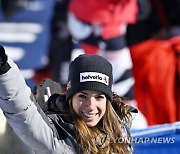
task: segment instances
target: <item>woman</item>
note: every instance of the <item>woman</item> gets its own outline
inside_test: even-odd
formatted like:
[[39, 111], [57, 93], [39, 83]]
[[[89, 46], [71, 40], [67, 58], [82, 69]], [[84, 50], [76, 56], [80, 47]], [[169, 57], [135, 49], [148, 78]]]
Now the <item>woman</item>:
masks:
[[55, 94], [50, 97], [47, 103], [48, 107], [46, 114], [41, 110], [33, 97], [30, 89], [26, 84], [18, 68], [9, 57], [6, 56], [4, 48], [0, 45], [0, 108], [3, 110], [7, 120], [19, 137], [37, 153], [49, 154], [56, 153], [54, 154], [65, 153], [112, 153], [131, 153], [131, 144], [126, 142], [125, 138], [130, 137], [129, 131], [129, 127], [131, 123], [131, 115], [127, 107], [123, 103], [121, 98], [117, 95], [112, 93], [111, 89], [113, 77], [112, 74], [112, 67], [110, 63], [102, 57], [95, 55], [81, 55], [74, 60], [70, 64], [67, 90], [66, 94]]

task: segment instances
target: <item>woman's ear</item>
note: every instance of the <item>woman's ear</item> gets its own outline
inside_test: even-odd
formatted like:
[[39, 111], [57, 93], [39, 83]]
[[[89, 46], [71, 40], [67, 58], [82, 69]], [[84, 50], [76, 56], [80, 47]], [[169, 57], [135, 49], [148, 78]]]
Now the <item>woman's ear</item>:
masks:
[[70, 98], [67, 103], [69, 106], [70, 107], [72, 108], [73, 104], [72, 106], [72, 98]]

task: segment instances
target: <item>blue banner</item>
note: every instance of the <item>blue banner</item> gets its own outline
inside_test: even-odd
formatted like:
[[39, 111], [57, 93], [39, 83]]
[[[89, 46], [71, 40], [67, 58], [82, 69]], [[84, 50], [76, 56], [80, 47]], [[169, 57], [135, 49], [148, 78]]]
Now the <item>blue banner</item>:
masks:
[[134, 154], [175, 154], [179, 154], [180, 142], [180, 122], [175, 122], [177, 123], [158, 125], [154, 126], [146, 128], [147, 129], [137, 130], [132, 130], [132, 138], [131, 142], [133, 143]]

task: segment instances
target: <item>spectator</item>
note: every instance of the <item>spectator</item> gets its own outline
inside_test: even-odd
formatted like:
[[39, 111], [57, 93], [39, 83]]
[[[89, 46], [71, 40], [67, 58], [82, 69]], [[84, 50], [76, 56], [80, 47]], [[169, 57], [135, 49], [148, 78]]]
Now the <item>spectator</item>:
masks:
[[63, 92], [64, 91], [67, 84], [68, 70], [69, 65], [71, 58], [71, 53], [75, 45], [72, 40], [72, 38], [67, 27], [67, 9], [69, 2], [69, 0], [56, 0], [54, 6], [53, 15], [50, 24], [51, 29], [50, 34], [50, 39], [48, 53], [48, 64], [43, 68], [38, 69], [35, 71], [35, 75], [33, 79], [39, 83], [43, 80], [41, 79], [48, 77], [53, 79], [54, 81], [59, 82], [62, 87]]
[[180, 68], [178, 54], [179, 56], [179, 52], [180, 36], [179, 38], [180, 30], [180, 22], [179, 18], [180, 12], [179, 10], [180, 4], [179, 0], [170, 1], [162, 0], [158, 1], [154, 0], [139, 0], [140, 12], [138, 16], [138, 22], [133, 25], [129, 25], [127, 29], [127, 36], [128, 44], [130, 47], [133, 63], [133, 74], [136, 82], [134, 88], [135, 86], [135, 97], [138, 103], [139, 108], [145, 116], [148, 122], [148, 125], [153, 125], [176, 122], [180, 120], [180, 106], [179, 108], [180, 100], [179, 96], [180, 78]]

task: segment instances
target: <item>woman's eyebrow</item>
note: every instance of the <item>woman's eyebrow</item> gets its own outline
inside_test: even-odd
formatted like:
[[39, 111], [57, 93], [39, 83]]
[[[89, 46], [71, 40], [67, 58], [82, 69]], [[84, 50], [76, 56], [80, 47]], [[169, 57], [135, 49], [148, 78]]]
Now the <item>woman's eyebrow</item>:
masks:
[[88, 93], [84, 92], [79, 92], [86, 95], [88, 95]]

